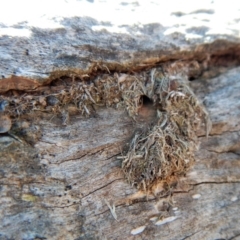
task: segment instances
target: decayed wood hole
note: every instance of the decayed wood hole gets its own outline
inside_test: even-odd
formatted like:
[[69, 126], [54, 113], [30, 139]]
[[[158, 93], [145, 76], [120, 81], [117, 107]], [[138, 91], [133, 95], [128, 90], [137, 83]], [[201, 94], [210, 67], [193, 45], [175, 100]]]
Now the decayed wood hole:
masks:
[[[192, 235], [204, 238], [205, 231], [199, 234], [198, 230], [206, 227], [205, 223], [191, 215], [191, 209], [195, 209], [202, 217], [201, 206], [195, 206], [197, 199], [201, 199], [208, 206], [204, 209], [212, 213], [209, 209], [214, 202], [221, 203], [216, 199], [229, 196], [229, 200], [223, 200], [228, 212], [234, 212], [239, 204], [237, 190], [239, 186], [239, 174], [235, 167], [240, 165], [237, 156], [239, 150], [238, 145], [229, 143], [229, 149], [233, 154], [228, 156], [233, 163], [220, 163], [224, 153], [216, 149], [216, 140], [219, 144], [224, 138], [226, 134], [235, 134], [237, 139], [239, 127], [230, 125], [225, 131], [231, 132], [222, 133], [213, 111], [210, 115], [214, 119], [212, 133], [223, 134], [222, 137], [211, 135], [208, 140], [201, 136], [201, 148], [197, 155], [197, 163], [193, 168], [197, 173], [192, 170], [186, 181], [173, 179], [168, 185], [166, 196], [157, 196], [164, 188], [161, 182], [155, 186], [155, 195], [147, 194], [143, 191], [138, 191], [125, 181], [121, 168], [122, 159], [116, 158], [124, 153], [124, 147], [133, 137], [136, 132], [146, 126], [146, 122], [150, 123], [155, 117], [151, 98], [147, 99], [148, 94], [139, 91], [136, 108], [139, 104], [139, 97], [145, 101], [145, 107], [136, 110], [139, 114], [135, 116], [136, 109], [125, 111], [127, 105], [122, 105], [122, 95], [118, 95], [119, 91], [119, 84], [124, 84], [129, 75], [116, 73], [111, 75], [104, 74], [100, 78], [96, 77], [96, 84], [99, 84], [99, 90], [108, 88], [113, 91], [111, 95], [103, 94], [97, 103], [99, 97], [89, 79], [85, 82], [75, 76], [58, 79], [48, 86], [42, 86], [33, 91], [26, 93], [12, 91], [1, 95], [1, 101], [8, 101], [9, 105], [4, 108], [2, 112], [12, 118], [13, 126], [10, 132], [10, 137], [6, 132], [1, 137], [1, 151], [0, 156], [1, 168], [2, 201], [7, 202], [7, 207], [2, 216], [10, 216], [11, 222], [5, 217], [3, 234], [10, 232], [21, 239], [34, 235], [35, 238], [45, 238], [59, 239], [63, 238], [76, 239], [119, 239], [126, 238], [133, 239], [139, 234], [146, 238], [150, 235], [155, 239], [161, 237], [166, 240], [171, 233], [171, 239], [176, 239], [180, 234], [182, 238]], [[174, 63], [166, 68], [169, 79], [179, 78], [187, 80], [189, 76], [188, 65], [180, 69], [178, 63]], [[212, 225], [208, 225], [208, 230], [218, 229], [225, 224], [213, 219], [227, 214], [217, 207], [214, 216], [210, 215]], [[27, 219], [32, 222], [27, 230], [21, 218], [22, 212], [27, 212]], [[233, 171], [231, 176], [220, 170], [224, 164], [229, 166]], [[218, 169], [220, 175], [213, 175], [207, 166], [210, 158], [213, 169]], [[196, 81], [192, 86], [200, 84], [199, 96], [207, 90], [200, 91], [205, 85]], [[231, 226], [237, 232], [236, 224], [240, 221], [235, 219]], [[181, 233], [173, 231], [181, 228], [183, 220], [185, 226]], [[169, 227], [162, 227], [160, 232], [156, 229], [169, 222]], [[14, 220], [17, 224], [19, 233], [14, 229]], [[204, 130], [199, 130], [198, 135], [202, 135]], [[227, 205], [228, 201], [237, 205]], [[150, 76], [143, 72], [142, 77]], [[131, 74], [129, 80], [135, 75]], [[180, 207], [182, 212], [177, 212]]]

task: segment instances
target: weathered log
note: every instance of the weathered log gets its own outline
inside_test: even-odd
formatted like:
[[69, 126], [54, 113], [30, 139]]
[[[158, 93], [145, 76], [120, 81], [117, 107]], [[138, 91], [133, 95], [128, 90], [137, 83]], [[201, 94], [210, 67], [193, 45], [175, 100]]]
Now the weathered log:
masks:
[[[188, 23], [188, 33], [196, 33], [203, 38], [188, 39], [189, 35], [177, 33], [179, 27], [148, 24], [136, 28], [126, 27], [127, 33], [115, 33], [97, 29], [102, 28], [101, 23], [91, 18], [76, 17], [63, 19], [61, 29], [46, 29], [36, 28], [28, 29], [32, 35], [28, 38], [18, 36], [11, 38], [6, 34], [1, 36], [0, 69], [2, 78], [0, 81], [1, 101], [7, 100], [9, 105], [0, 109], [1, 113], [11, 117], [13, 126], [9, 133], [1, 132], [0, 139], [0, 239], [238, 239], [240, 235], [240, 218], [238, 213], [240, 208], [240, 163], [239, 159], [240, 149], [239, 137], [240, 133], [240, 67], [240, 45], [237, 33], [233, 31], [228, 36], [208, 34], [206, 29], [210, 30], [208, 23], [202, 20], [200, 30]], [[90, 98], [88, 94], [87, 110], [72, 99], [64, 99], [62, 94], [60, 99], [58, 93], [62, 91], [73, 93], [74, 98], [79, 96], [70, 91], [73, 84], [91, 84], [110, 76], [112, 81], [123, 78], [127, 75], [141, 74], [148, 78], [147, 72], [156, 67], [161, 67], [169, 77], [191, 80], [190, 85], [200, 102], [204, 104], [212, 121], [212, 129], [207, 139], [203, 128], [197, 133], [201, 145], [195, 155], [195, 162], [184, 177], [178, 177], [166, 187], [163, 181], [158, 182], [152, 192], [139, 191], [127, 182], [122, 171], [122, 161], [119, 157], [128, 148], [128, 144], [136, 131], [146, 127], [152, 112], [146, 106], [147, 113], [140, 113], [141, 121], [136, 123], [123, 106], [116, 108], [119, 102], [101, 95], [101, 105], [95, 103], [96, 97]], [[185, 14], [176, 12], [172, 15], [182, 20], [189, 15], [197, 16], [199, 12]], [[23, 22], [12, 28], [27, 27]], [[209, 16], [214, 13], [205, 11]], [[119, 92], [115, 92], [117, 101]], [[167, 30], [174, 33], [166, 34]]]

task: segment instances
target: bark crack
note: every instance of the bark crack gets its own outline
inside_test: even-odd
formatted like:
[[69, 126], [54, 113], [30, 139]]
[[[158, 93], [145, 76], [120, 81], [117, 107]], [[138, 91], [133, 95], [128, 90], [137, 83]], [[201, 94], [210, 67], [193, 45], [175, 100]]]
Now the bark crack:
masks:
[[[105, 146], [101, 146], [101, 148], [95, 151], [85, 151], [87, 152], [80, 156], [79, 157], [66, 159], [58, 163], [50, 163], [53, 165], [59, 165], [66, 162], [71, 161], [77, 161], [87, 156], [91, 156], [99, 153], [103, 151], [106, 151], [106, 149], [111, 148], [113, 144], [106, 144]], [[120, 153], [116, 154], [119, 155], [119, 154]]]
[[198, 231], [193, 233], [181, 239], [181, 240], [185, 240], [193, 236], [201, 231], [201, 230]]
[[207, 182], [209, 181], [196, 183], [192, 184], [188, 184], [193, 186], [194, 186], [194, 187], [199, 185], [206, 184], [229, 184], [236, 183], [240, 183], [240, 179], [239, 181], [229, 181], [215, 182], [213, 181], [212, 183], [211, 181]]
[[54, 206], [49, 206], [43, 205], [44, 208], [65, 208], [73, 206], [81, 203], [81, 201], [77, 201], [79, 202], [75, 202], [71, 204], [67, 205], [60, 206], [52, 205]]
[[[240, 130], [234, 130], [230, 131], [232, 130], [229, 130], [225, 131], [220, 132], [222, 133], [216, 134], [218, 133], [212, 134], [210, 133], [208, 137], [221, 136], [225, 133], [239, 133], [240, 131]], [[204, 135], [198, 135], [198, 138], [203, 139], [201, 138], [206, 138], [206, 135], [202, 134]]]
[[90, 192], [84, 196], [80, 198], [82, 199], [100, 190], [110, 185], [114, 182], [121, 180], [123, 180], [123, 178], [120, 178], [116, 179], [108, 183], [103, 186], [96, 189]]
[[233, 240], [240, 236], [240, 233], [237, 234], [227, 240]]

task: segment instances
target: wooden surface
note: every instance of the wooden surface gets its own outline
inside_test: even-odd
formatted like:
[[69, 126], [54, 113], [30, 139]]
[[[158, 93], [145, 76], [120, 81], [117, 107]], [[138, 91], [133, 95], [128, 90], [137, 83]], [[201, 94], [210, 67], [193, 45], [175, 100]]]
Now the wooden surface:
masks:
[[[213, 123], [213, 127], [208, 140], [199, 131], [200, 147], [196, 154], [196, 161], [186, 176], [180, 179], [176, 188], [168, 187], [171, 194], [162, 197], [150, 195], [146, 196], [129, 185], [124, 179], [121, 168], [121, 160], [117, 159], [137, 127], [135, 123], [124, 110], [100, 107], [96, 111], [95, 115], [87, 118], [78, 114], [72, 115], [68, 126], [63, 126], [59, 117], [48, 113], [33, 112], [18, 119], [23, 125], [27, 120], [32, 122], [28, 135], [32, 141], [31, 145], [22, 143], [8, 135], [0, 135], [0, 184], [1, 188], [0, 209], [0, 239], [177, 239], [240, 239], [240, 217], [239, 213], [240, 205], [240, 144], [239, 140], [240, 132], [240, 68], [236, 68], [213, 79], [205, 80], [200, 79], [191, 82], [191, 86], [199, 98], [206, 105]], [[133, 235], [143, 229], [141, 233]]]
[[[4, 4], [1, 9], [3, 13], [0, 18], [0, 93], [13, 89], [22, 91], [31, 90], [48, 83], [62, 76], [76, 75], [82, 79], [88, 79], [85, 74], [94, 75], [99, 71], [132, 72], [152, 67], [156, 64], [170, 62], [176, 60], [184, 61], [193, 60], [200, 64], [200, 69], [193, 74], [193, 79], [201, 73], [201, 68], [207, 69], [209, 63], [215, 65], [223, 62], [227, 66], [239, 66], [240, 62], [239, 13], [240, 6], [239, 1], [235, 0], [230, 4], [224, 1], [218, 2], [207, 0], [198, 3], [170, 0], [168, 2], [139, 0], [131, 2], [105, 0], [101, 1], [71, 0], [53, 0], [49, 3], [38, 0], [34, 2], [12, 0]], [[8, 13], [13, 11], [13, 4], [17, 10], [12, 13], [14, 17], [10, 18]], [[226, 15], [224, 9], [228, 10]]]
[[[0, 116], [10, 115], [13, 124], [9, 133], [0, 133], [0, 240], [64, 239], [111, 239], [115, 240], [130, 239], [177, 240], [182, 239], [201, 240], [240, 239], [240, 90], [239, 2], [207, 1], [195, 3], [168, 0], [169, 5], [160, 1], [137, 1], [126, 3], [118, 0], [113, 5], [111, 0], [99, 1], [63, 0], [51, 1], [53, 7], [43, 1], [15, 1], [6, 2], [2, 7], [0, 21]], [[123, 175], [119, 157], [136, 130], [144, 127], [149, 118], [143, 118], [142, 124], [136, 124], [123, 108], [99, 107], [95, 106], [89, 117], [84, 117], [76, 107], [86, 92], [82, 89], [74, 91], [78, 83], [98, 81], [103, 74], [110, 74], [115, 80], [122, 74], [136, 74], [160, 66], [167, 71], [171, 79], [195, 80], [189, 83], [197, 96], [204, 104], [209, 112], [213, 125], [209, 138], [205, 139], [203, 130], [198, 132], [200, 144], [195, 163], [183, 178], [167, 186], [159, 182], [152, 195], [139, 192], [127, 183]], [[61, 101], [61, 115], [53, 100], [46, 100], [46, 95], [51, 97], [60, 92], [63, 100], [64, 90], [73, 93], [71, 103]], [[9, 107], [4, 113], [2, 99], [9, 99]], [[159, 194], [164, 186], [169, 191], [164, 195]], [[151, 117], [151, 109], [141, 113]], [[113, 103], [115, 99], [105, 97], [109, 101]], [[9, 18], [9, 11], [14, 17]], [[76, 85], [70, 85], [75, 81]]]

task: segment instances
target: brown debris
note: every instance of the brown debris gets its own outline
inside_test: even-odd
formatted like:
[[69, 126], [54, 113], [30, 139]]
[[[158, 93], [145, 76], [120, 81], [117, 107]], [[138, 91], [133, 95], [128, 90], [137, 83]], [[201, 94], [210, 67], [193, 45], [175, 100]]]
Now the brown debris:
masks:
[[[207, 113], [203, 106], [198, 101], [186, 82], [186, 69], [181, 73], [177, 67], [181, 62], [162, 68], [155, 68], [141, 73], [129, 74], [118, 73], [112, 74], [103, 74], [98, 76], [92, 81], [88, 80], [84, 80], [75, 75], [61, 79], [56, 80], [55, 84], [48, 87], [42, 87], [34, 91], [22, 94], [19, 92], [9, 92], [1, 96], [0, 100], [9, 102], [9, 106], [5, 109], [9, 116], [15, 119], [25, 113], [34, 111], [47, 112], [51, 112], [55, 115], [57, 114], [62, 120], [63, 125], [69, 124], [71, 118], [71, 114], [78, 112], [88, 116], [93, 112], [96, 105], [117, 108], [122, 107], [126, 109], [128, 113], [137, 123], [141, 123], [140, 130], [134, 136], [131, 142], [129, 149], [121, 158], [123, 159], [122, 166], [123, 170], [128, 181], [139, 189], [148, 190], [159, 180], [166, 180], [176, 176], [183, 175], [194, 161], [194, 152], [197, 147], [197, 142], [196, 131], [202, 124], [204, 119], [208, 134], [210, 123]], [[34, 143], [35, 135], [39, 138], [38, 130], [32, 129], [30, 130], [18, 131], [30, 142]]]
[[[154, 125], [149, 127], [148, 132], [137, 132], [133, 138], [128, 151], [123, 157], [124, 159], [122, 165], [127, 180], [138, 188], [144, 190], [149, 190], [158, 180], [166, 180], [174, 176], [184, 175], [189, 167], [194, 162], [194, 152], [197, 148], [197, 140], [196, 131], [201, 125], [204, 119], [208, 119], [208, 115], [206, 111], [198, 101], [189, 87], [182, 80], [171, 80], [164, 76], [159, 71], [152, 70], [151, 75], [151, 81], [144, 90], [139, 83], [138, 91], [134, 91], [136, 94], [134, 100], [143, 93], [152, 100], [157, 107], [157, 117], [158, 119]], [[137, 106], [133, 105], [133, 109], [137, 109]], [[130, 103], [136, 103], [133, 99]]]

